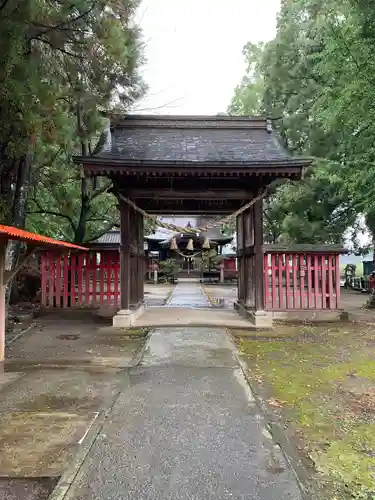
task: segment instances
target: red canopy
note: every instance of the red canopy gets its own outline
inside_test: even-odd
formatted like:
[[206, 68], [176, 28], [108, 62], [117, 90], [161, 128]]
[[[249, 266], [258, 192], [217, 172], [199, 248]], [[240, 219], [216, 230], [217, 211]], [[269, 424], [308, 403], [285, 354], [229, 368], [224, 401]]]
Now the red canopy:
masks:
[[87, 250], [87, 249], [81, 246], [66, 242], [53, 239], [49, 237], [43, 236], [17, 228], [0, 224], [0, 365], [4, 360], [5, 336], [5, 298], [4, 275], [5, 253], [7, 240], [18, 240], [30, 243], [37, 247], [51, 247], [58, 248], [62, 250], [66, 249]]
[[56, 240], [52, 238], [40, 235], [10, 226], [0, 225], [0, 237], [2, 235], [11, 240], [19, 240], [43, 246], [64, 247], [70, 249], [87, 250], [87, 248], [67, 242]]

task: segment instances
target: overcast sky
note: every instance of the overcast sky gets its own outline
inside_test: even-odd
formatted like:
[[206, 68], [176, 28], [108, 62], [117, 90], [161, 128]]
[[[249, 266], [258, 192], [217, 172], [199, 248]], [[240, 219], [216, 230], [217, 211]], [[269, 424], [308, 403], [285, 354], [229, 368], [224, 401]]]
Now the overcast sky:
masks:
[[148, 96], [136, 105], [138, 110], [144, 113], [183, 114], [215, 114], [225, 112], [233, 94], [234, 89], [241, 79], [245, 69], [242, 49], [246, 42], [268, 41], [274, 37], [276, 28], [276, 18], [281, 0], [143, 0], [138, 12], [137, 21], [141, 25], [146, 43], [146, 56], [148, 61], [143, 70], [143, 75], [150, 88]]

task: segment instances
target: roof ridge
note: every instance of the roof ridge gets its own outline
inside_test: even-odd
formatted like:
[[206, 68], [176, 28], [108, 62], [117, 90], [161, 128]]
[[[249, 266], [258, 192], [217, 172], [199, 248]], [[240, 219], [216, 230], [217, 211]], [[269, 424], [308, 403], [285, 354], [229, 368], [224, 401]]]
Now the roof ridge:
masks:
[[115, 118], [111, 122], [111, 129], [116, 129], [131, 128], [135, 127], [140, 128], [170, 128], [174, 129], [178, 128], [189, 129], [193, 128], [216, 129], [231, 129], [235, 128], [246, 129], [258, 129], [270, 131], [270, 119], [263, 116], [248, 116], [222, 115], [218, 116], [206, 115], [199, 116], [191, 115], [126, 115], [128, 116]]

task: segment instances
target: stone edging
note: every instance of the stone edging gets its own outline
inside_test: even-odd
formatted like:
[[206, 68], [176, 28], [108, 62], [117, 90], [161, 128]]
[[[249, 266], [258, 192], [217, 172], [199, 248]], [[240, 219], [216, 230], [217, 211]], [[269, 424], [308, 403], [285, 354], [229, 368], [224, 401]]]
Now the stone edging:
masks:
[[148, 342], [152, 334], [153, 330], [154, 329], [149, 329], [148, 333], [142, 338], [144, 339], [144, 343], [139, 352], [135, 354], [129, 364], [128, 368], [133, 368], [137, 367], [140, 363], [142, 359], [146, 349], [148, 345]]
[[240, 355], [237, 347], [237, 352], [236, 357], [247, 383], [251, 390], [257, 405], [260, 409], [265, 417], [267, 427], [275, 443], [279, 445], [283, 455], [288, 465], [292, 471], [295, 477], [304, 500], [310, 499], [312, 493], [315, 500], [323, 500], [314, 485], [314, 481], [310, 476], [304, 465], [298, 456], [298, 452], [292, 442], [285, 434], [282, 421], [275, 416], [270, 410], [264, 400], [256, 389], [254, 382], [248, 375], [247, 371], [250, 369], [247, 363]]
[[176, 285], [173, 286], [173, 287], [164, 299], [162, 305], [163, 306], [165, 306], [168, 302], [172, 295], [175, 289]]
[[6, 339], [5, 341], [5, 345], [6, 347], [10, 345], [20, 338], [22, 336], [28, 332], [38, 324], [35, 322], [33, 322], [30, 324], [24, 329], [19, 332], [15, 335], [11, 337], [8, 341]]
[[217, 307], [218, 303], [218, 299], [214, 298], [208, 291], [206, 287], [202, 284], [201, 283], [201, 287], [202, 289], [204, 294], [212, 307]]

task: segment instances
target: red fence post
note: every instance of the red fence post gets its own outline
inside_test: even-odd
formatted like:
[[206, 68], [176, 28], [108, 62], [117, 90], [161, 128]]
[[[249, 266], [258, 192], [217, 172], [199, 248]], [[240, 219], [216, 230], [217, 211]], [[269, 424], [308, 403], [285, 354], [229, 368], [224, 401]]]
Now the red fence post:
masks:
[[99, 301], [101, 306], [103, 305], [104, 301], [104, 296], [105, 280], [104, 276], [105, 266], [105, 258], [106, 254], [103, 251], [99, 253], [100, 257], [99, 270], [99, 288], [100, 286], [99, 293]]
[[341, 286], [340, 277], [341, 279], [340, 272], [340, 256], [336, 254], [335, 259], [335, 273], [336, 281], [335, 279], [336, 297], [336, 308], [339, 309], [341, 308]]
[[71, 253], [70, 257], [71, 261], [70, 285], [70, 307], [75, 307], [76, 303], [76, 261], [77, 257], [75, 253]]
[[114, 261], [114, 305], [116, 309], [119, 307], [119, 299], [120, 295], [119, 288], [119, 256], [118, 252], [115, 256]]
[[77, 301], [79, 306], [83, 306], [83, 277], [84, 267], [83, 263], [84, 261], [84, 257], [82, 253], [81, 252], [78, 256], [77, 282], [78, 286]]
[[269, 254], [265, 253], [264, 254], [264, 283], [265, 303], [265, 308], [268, 309], [269, 307], [269, 297], [270, 299], [269, 292]]
[[106, 278], [106, 297], [107, 305], [109, 305], [111, 300], [112, 294], [112, 262], [111, 253], [107, 253]]
[[47, 261], [46, 254], [43, 252], [41, 255], [41, 303], [42, 307], [46, 307], [47, 305]]
[[283, 298], [284, 294], [283, 285], [283, 254], [279, 253], [277, 256], [278, 281], [278, 309], [283, 309], [284, 307], [284, 302]]
[[[62, 285], [63, 291], [63, 307], [66, 308], [68, 307], [68, 303], [69, 283], [69, 262], [68, 255], [64, 254], [63, 259], [63, 287]], [[57, 285], [59, 288], [60, 286], [60, 279]]]
[[[56, 260], [52, 252], [48, 252], [47, 256], [48, 258], [48, 272], [49, 270], [48, 276], [49, 280], [48, 281], [49, 305], [51, 307], [57, 306], [60, 307], [60, 303], [58, 305], [54, 303], [55, 299], [55, 295], [56, 275], [56, 270], [55, 266]], [[59, 285], [60, 287], [60, 282]]]
[[292, 295], [290, 283], [290, 271], [291, 273], [290, 266], [290, 254], [285, 254], [285, 264], [286, 284], [286, 309], [290, 309], [290, 299]]
[[271, 256], [271, 294], [272, 300], [271, 305], [272, 309], [277, 309], [277, 305], [276, 286], [276, 257], [274, 253], [272, 253]]
[[307, 308], [309, 309], [313, 309], [314, 307], [314, 303], [312, 289], [312, 267], [311, 262], [312, 258], [310, 253], [306, 255], [307, 265]]

